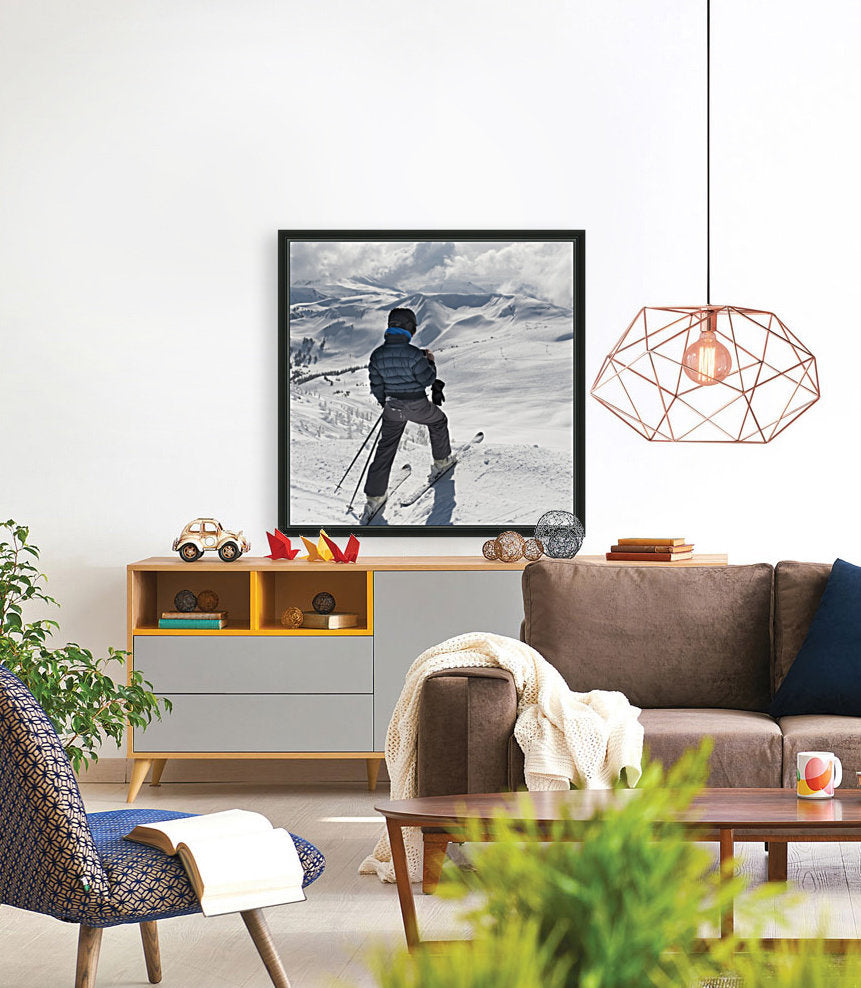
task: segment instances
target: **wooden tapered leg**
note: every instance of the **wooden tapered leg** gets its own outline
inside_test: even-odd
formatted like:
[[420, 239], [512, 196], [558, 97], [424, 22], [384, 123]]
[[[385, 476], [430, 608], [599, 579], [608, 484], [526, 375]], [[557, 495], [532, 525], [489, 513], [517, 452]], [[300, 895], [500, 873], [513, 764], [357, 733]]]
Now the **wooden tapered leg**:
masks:
[[159, 786], [162, 775], [168, 759], [155, 759], [153, 762], [152, 772], [150, 782], [150, 786]]
[[788, 843], [771, 841], [768, 847], [768, 880], [778, 882], [786, 882], [788, 869]]
[[148, 772], [152, 765], [152, 759], [134, 759], [132, 765], [132, 770], [127, 799], [127, 803], [132, 804], [137, 796], [142, 786]]
[[246, 910], [240, 914], [266, 967], [275, 988], [290, 988], [290, 984], [273, 941], [262, 909]]
[[382, 763], [384, 759], [380, 758], [368, 758], [366, 761], [367, 779], [368, 785], [368, 791], [372, 792], [376, 791], [378, 775]]
[[431, 833], [424, 833], [423, 838], [423, 865], [422, 890], [424, 894], [432, 894], [436, 889], [440, 879], [442, 869], [445, 859], [449, 840], [447, 835]]
[[94, 988], [95, 984], [103, 928], [93, 928], [81, 924], [79, 934], [75, 988]]
[[[734, 831], [730, 829], [719, 829], [719, 863], [721, 879], [725, 881], [733, 877], [734, 865], [733, 861], [734, 853]], [[720, 937], [726, 937], [731, 936], [734, 930], [734, 906], [731, 900], [722, 912], [720, 919]]]
[[386, 824], [389, 838], [398, 893], [407, 944], [410, 951], [420, 943], [414, 900], [410, 880], [401, 823], [392, 819], [387, 819]]
[[156, 921], [146, 921], [140, 923], [140, 927], [148, 977], [150, 984], [157, 984], [161, 982], [162, 978], [158, 933]]

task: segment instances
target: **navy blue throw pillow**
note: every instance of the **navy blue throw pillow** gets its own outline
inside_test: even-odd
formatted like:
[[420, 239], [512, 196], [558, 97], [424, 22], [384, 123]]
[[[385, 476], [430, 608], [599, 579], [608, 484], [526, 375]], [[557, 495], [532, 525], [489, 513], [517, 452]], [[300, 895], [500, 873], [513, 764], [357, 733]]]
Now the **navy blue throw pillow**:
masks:
[[801, 648], [772, 702], [770, 712], [773, 717], [810, 714], [829, 714], [861, 717], [861, 568], [838, 558], [834, 563], [820, 603]]

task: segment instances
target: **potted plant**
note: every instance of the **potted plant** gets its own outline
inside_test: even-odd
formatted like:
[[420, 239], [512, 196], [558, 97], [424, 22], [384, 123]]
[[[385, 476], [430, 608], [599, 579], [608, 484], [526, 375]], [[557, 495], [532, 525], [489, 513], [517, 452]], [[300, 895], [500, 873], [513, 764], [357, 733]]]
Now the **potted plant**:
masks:
[[0, 663], [17, 676], [27, 685], [53, 724], [75, 770], [98, 760], [98, 749], [107, 737], [121, 743], [127, 723], [136, 727], [144, 727], [172, 709], [170, 701], [155, 695], [149, 682], [137, 671], [132, 671], [127, 685], [116, 682], [105, 670], [113, 663], [124, 664], [127, 652], [109, 647], [107, 656], [96, 659], [90, 651], [73, 642], [52, 648], [52, 638], [59, 625], [52, 619], [25, 620], [25, 609], [36, 602], [59, 607], [54, 598], [44, 591], [46, 576], [38, 569], [39, 549], [29, 542], [29, 528], [12, 520], [0, 523]]

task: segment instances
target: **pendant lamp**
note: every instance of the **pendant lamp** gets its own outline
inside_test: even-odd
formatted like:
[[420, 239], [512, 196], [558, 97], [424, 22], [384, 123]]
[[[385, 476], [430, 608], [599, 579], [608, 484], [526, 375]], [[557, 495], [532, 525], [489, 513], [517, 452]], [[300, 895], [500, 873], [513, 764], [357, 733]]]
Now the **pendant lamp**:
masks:
[[686, 442], [768, 443], [814, 404], [820, 396], [815, 357], [773, 311], [710, 302], [710, 0], [707, 0], [706, 63], [707, 141], [706, 193], [707, 205], [706, 254], [706, 305], [648, 306], [641, 309], [605, 359], [592, 387], [592, 396], [649, 441]]

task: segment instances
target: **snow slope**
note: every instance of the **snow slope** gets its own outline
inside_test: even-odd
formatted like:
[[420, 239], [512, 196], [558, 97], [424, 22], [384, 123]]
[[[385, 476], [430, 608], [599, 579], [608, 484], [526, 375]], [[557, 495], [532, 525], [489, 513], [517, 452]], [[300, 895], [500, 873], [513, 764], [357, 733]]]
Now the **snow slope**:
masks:
[[[571, 507], [573, 486], [572, 427], [573, 353], [571, 311], [523, 294], [503, 295], [469, 285], [467, 290], [401, 294], [395, 289], [363, 278], [336, 285], [305, 284], [291, 287], [291, 522], [295, 524], [344, 524], [344, 505], [356, 483], [364, 455], [346, 481], [347, 499], [332, 490], [381, 410], [368, 391], [367, 364], [371, 351], [381, 344], [388, 311], [401, 305], [415, 310], [419, 326], [413, 344], [434, 350], [440, 378], [446, 382], [444, 411], [448, 414], [453, 446], [466, 441], [477, 431], [485, 431], [484, 455], [460, 465], [438, 491], [405, 510], [389, 505], [374, 524], [528, 524], [547, 506]], [[410, 461], [415, 483], [431, 466], [426, 428], [408, 425], [394, 467]]]
[[[571, 458], [562, 453], [533, 446], [515, 447], [485, 442], [416, 502], [408, 507], [400, 507], [399, 496], [421, 484], [429, 473], [430, 451], [399, 450], [393, 469], [393, 475], [403, 463], [410, 463], [413, 471], [409, 480], [374, 519], [370, 527], [389, 525], [437, 525], [492, 524], [500, 527], [533, 524], [545, 508], [570, 506], [571, 501], [548, 504], [548, 492], [564, 490], [571, 477]], [[306, 524], [355, 525], [364, 505], [364, 498], [360, 489], [353, 503], [353, 513], [348, 512], [347, 507], [358, 480], [358, 470], [350, 474], [337, 495], [334, 488], [355, 451], [355, 445], [341, 439], [325, 443], [299, 443], [295, 445], [291, 468], [293, 504], [301, 504], [307, 512]], [[298, 517], [290, 517], [294, 524], [302, 523]]]

